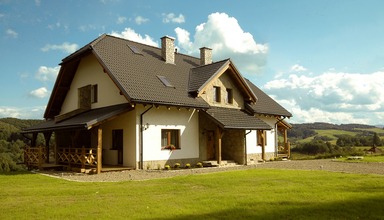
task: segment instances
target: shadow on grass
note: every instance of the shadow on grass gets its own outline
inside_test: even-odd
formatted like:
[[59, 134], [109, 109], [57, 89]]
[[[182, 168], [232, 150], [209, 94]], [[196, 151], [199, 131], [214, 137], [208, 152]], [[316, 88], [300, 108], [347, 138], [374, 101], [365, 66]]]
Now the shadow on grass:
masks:
[[36, 174], [36, 173], [26, 170], [22, 170], [24, 171], [16, 171], [4, 172], [0, 172], [0, 176], [11, 176], [20, 175], [24, 175], [29, 174], [27, 175], [35, 174]]
[[[180, 215], [173, 217], [163, 219], [232, 219], [383, 219], [384, 214], [384, 210], [381, 205], [384, 204], [384, 198], [380, 197], [374, 197], [361, 200], [347, 200], [343, 202], [327, 203], [323, 203], [320, 201], [309, 204], [308, 203], [292, 202], [287, 201], [285, 202], [271, 203], [270, 205], [275, 207], [273, 212], [258, 209], [258, 204], [244, 204], [240, 206], [243, 208], [238, 208], [228, 209], [218, 212], [189, 215]], [[162, 219], [157, 217], [147, 219]]]

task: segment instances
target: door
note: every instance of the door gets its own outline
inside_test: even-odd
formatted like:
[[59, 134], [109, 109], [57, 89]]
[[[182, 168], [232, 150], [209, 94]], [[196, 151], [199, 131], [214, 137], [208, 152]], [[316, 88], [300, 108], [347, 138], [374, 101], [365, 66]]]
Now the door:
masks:
[[118, 164], [123, 164], [123, 130], [121, 129], [117, 130], [113, 130], [112, 133], [112, 148], [116, 150], [117, 150], [118, 156]]
[[207, 160], [214, 160], [215, 158], [215, 146], [214, 131], [207, 131], [206, 136], [207, 140], [206, 138], [207, 155]]

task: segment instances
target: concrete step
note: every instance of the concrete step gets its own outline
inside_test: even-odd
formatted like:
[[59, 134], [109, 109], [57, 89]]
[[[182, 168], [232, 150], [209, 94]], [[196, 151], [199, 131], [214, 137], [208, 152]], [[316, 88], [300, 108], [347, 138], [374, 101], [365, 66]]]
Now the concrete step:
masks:
[[220, 165], [218, 164], [216, 160], [213, 160], [209, 161], [203, 161], [202, 163], [204, 167], [209, 167], [226, 166], [233, 166], [237, 165], [235, 161], [229, 160], [222, 160]]

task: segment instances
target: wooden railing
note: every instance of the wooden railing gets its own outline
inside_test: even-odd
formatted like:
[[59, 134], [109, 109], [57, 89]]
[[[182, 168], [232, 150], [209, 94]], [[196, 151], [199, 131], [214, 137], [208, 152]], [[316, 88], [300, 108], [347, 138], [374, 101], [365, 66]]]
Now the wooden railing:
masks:
[[97, 166], [97, 150], [94, 148], [58, 148], [58, 153], [57, 157], [58, 159], [57, 163], [64, 163], [70, 165], [80, 165], [81, 167], [90, 166]]
[[288, 140], [288, 142], [283, 145], [285, 146], [279, 146], [278, 149], [278, 156], [285, 156], [289, 158], [290, 156], [290, 143]]
[[32, 147], [26, 146], [24, 152], [24, 162], [28, 168], [35, 166], [40, 167], [42, 167], [41, 166], [47, 158], [46, 150], [45, 147], [39, 146], [41, 147]]

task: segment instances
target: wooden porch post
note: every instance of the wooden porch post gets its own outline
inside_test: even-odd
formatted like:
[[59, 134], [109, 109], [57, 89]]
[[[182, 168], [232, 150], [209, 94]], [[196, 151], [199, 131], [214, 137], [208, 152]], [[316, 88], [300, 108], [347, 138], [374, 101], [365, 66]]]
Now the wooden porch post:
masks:
[[45, 162], [48, 163], [49, 163], [49, 154], [50, 148], [49, 144], [52, 133], [53, 132], [45, 132], [44, 135], [46, 150], [46, 158]]
[[98, 130], [98, 134], [97, 151], [97, 174], [100, 174], [101, 173], [102, 165], [102, 129], [99, 125]]
[[43, 151], [42, 146], [39, 146], [38, 149], [38, 166], [39, 170], [42, 170], [42, 165], [43, 161], [42, 163], [43, 157], [42, 158]]
[[222, 139], [222, 131], [220, 127], [218, 125], [216, 128], [216, 132], [217, 148], [217, 161], [218, 165], [221, 165], [221, 159], [222, 161], [221, 155]]
[[266, 138], [265, 131], [266, 133], [265, 129], [263, 132], [262, 130], [261, 137], [262, 141], [261, 146], [262, 144], [261, 148], [262, 146], [262, 160], [266, 161], [265, 160], [265, 150]]
[[38, 132], [37, 134], [36, 132], [32, 134], [31, 147], [36, 147], [36, 143]]

